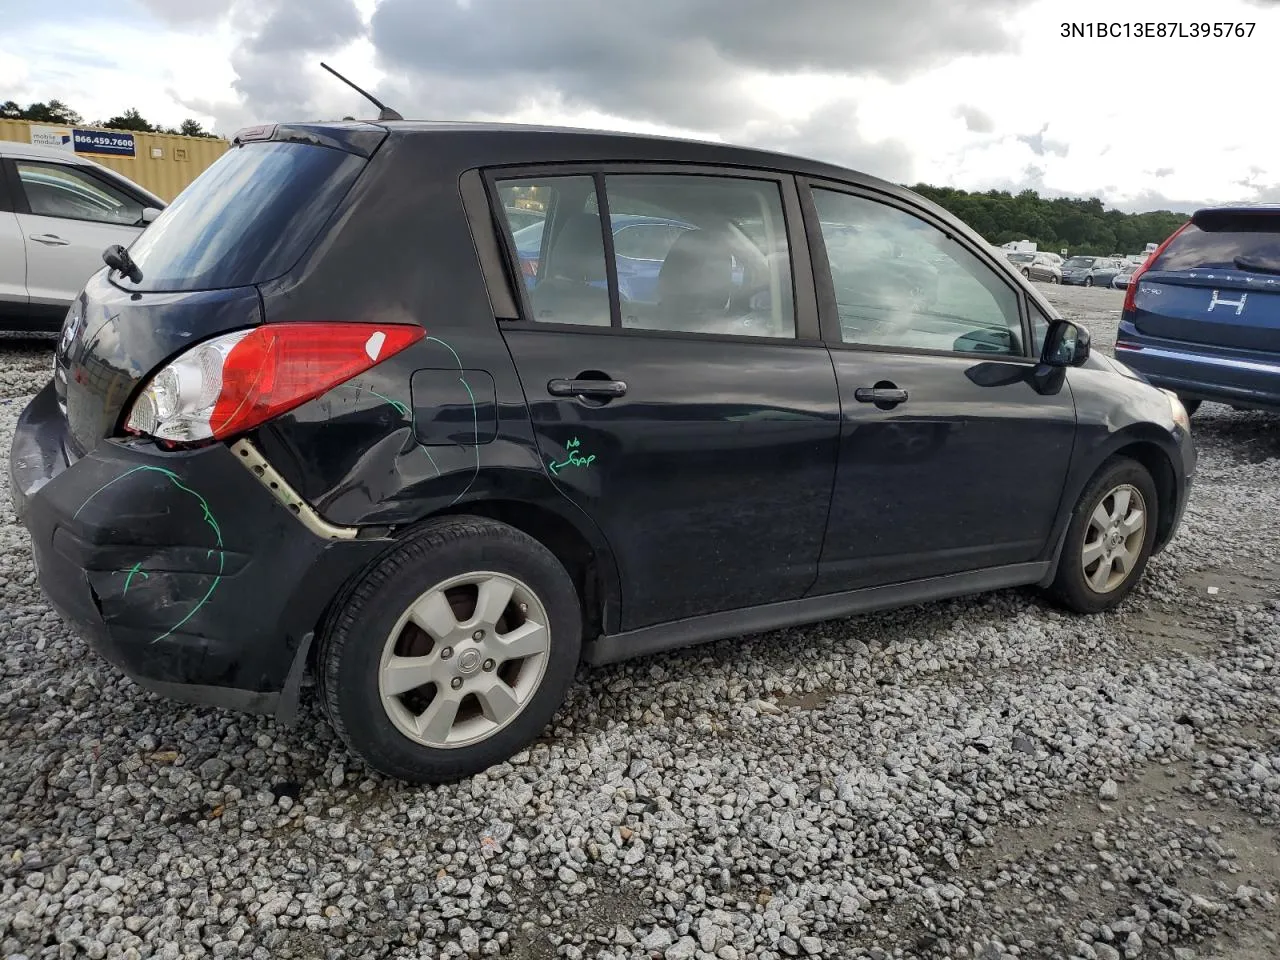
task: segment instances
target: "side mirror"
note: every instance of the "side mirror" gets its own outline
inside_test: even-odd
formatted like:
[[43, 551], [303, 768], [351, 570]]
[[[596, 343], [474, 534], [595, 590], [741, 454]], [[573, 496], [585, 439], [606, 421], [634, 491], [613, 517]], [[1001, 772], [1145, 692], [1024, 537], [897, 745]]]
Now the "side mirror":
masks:
[[1091, 337], [1087, 329], [1069, 321], [1057, 320], [1051, 323], [1047, 331], [1041, 356], [1041, 363], [1051, 367], [1060, 367], [1081, 366], [1086, 362], [1090, 354]]
[[159, 208], [151, 207], [145, 207], [142, 211], [141, 218], [142, 224], [149, 224], [158, 218], [162, 212]]

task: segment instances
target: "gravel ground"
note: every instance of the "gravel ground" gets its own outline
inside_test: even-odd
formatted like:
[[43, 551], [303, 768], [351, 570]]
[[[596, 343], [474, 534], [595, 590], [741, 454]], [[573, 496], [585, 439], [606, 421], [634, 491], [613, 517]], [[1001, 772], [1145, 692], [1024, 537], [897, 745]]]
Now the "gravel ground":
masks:
[[[1278, 954], [1276, 895], [1280, 890], [1280, 600], [1280, 431], [1276, 419], [1207, 405], [1194, 420], [1202, 455], [1199, 480], [1181, 534], [1119, 614], [1087, 619], [1062, 616], [1021, 590], [789, 630], [584, 673], [555, 729], [514, 761], [459, 785], [420, 791], [365, 774], [310, 707], [292, 730], [263, 719], [173, 704], [143, 693], [89, 654], [42, 601], [7, 496], [0, 504], [0, 807], [0, 954], [10, 957], [400, 957], [661, 958], [890, 957], [1269, 958]], [[49, 346], [0, 342], [0, 439], [49, 369]], [[1047, 288], [1065, 312], [1091, 326], [1098, 349], [1111, 349], [1119, 292]]]

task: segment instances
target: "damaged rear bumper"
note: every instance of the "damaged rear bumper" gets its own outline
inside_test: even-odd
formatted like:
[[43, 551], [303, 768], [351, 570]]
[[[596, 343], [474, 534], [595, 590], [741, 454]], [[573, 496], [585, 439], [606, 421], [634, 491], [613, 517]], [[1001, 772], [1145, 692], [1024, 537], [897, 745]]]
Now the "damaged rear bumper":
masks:
[[11, 493], [16, 513], [30, 533], [39, 584], [59, 614], [75, 626], [97, 652], [145, 688], [174, 699], [292, 717], [310, 639], [328, 603], [340, 586], [384, 549], [387, 541], [323, 538], [302, 524], [224, 444], [169, 454], [149, 443], [106, 441], [78, 460], [67, 448], [64, 422], [51, 384], [33, 399], [19, 419], [10, 456]]

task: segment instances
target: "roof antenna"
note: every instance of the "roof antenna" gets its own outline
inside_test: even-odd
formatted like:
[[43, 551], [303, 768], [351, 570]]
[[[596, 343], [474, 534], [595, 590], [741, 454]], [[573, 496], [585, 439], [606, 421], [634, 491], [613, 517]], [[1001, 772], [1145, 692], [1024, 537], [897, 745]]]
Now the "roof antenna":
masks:
[[378, 120], [382, 121], [391, 120], [404, 120], [403, 116], [393, 109], [389, 108], [372, 95], [355, 84], [322, 61], [319, 65], [355, 90], [379, 108]]

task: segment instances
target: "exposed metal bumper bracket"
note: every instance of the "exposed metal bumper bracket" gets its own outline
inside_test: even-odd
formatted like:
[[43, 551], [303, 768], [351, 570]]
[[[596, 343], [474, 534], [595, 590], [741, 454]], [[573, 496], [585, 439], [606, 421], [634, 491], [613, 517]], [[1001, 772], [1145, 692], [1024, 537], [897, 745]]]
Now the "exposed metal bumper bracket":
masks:
[[304, 500], [297, 493], [254, 446], [247, 440], [241, 439], [230, 447], [236, 458], [264, 487], [310, 531], [317, 536], [326, 539], [356, 539], [360, 528], [334, 525], [325, 520]]

